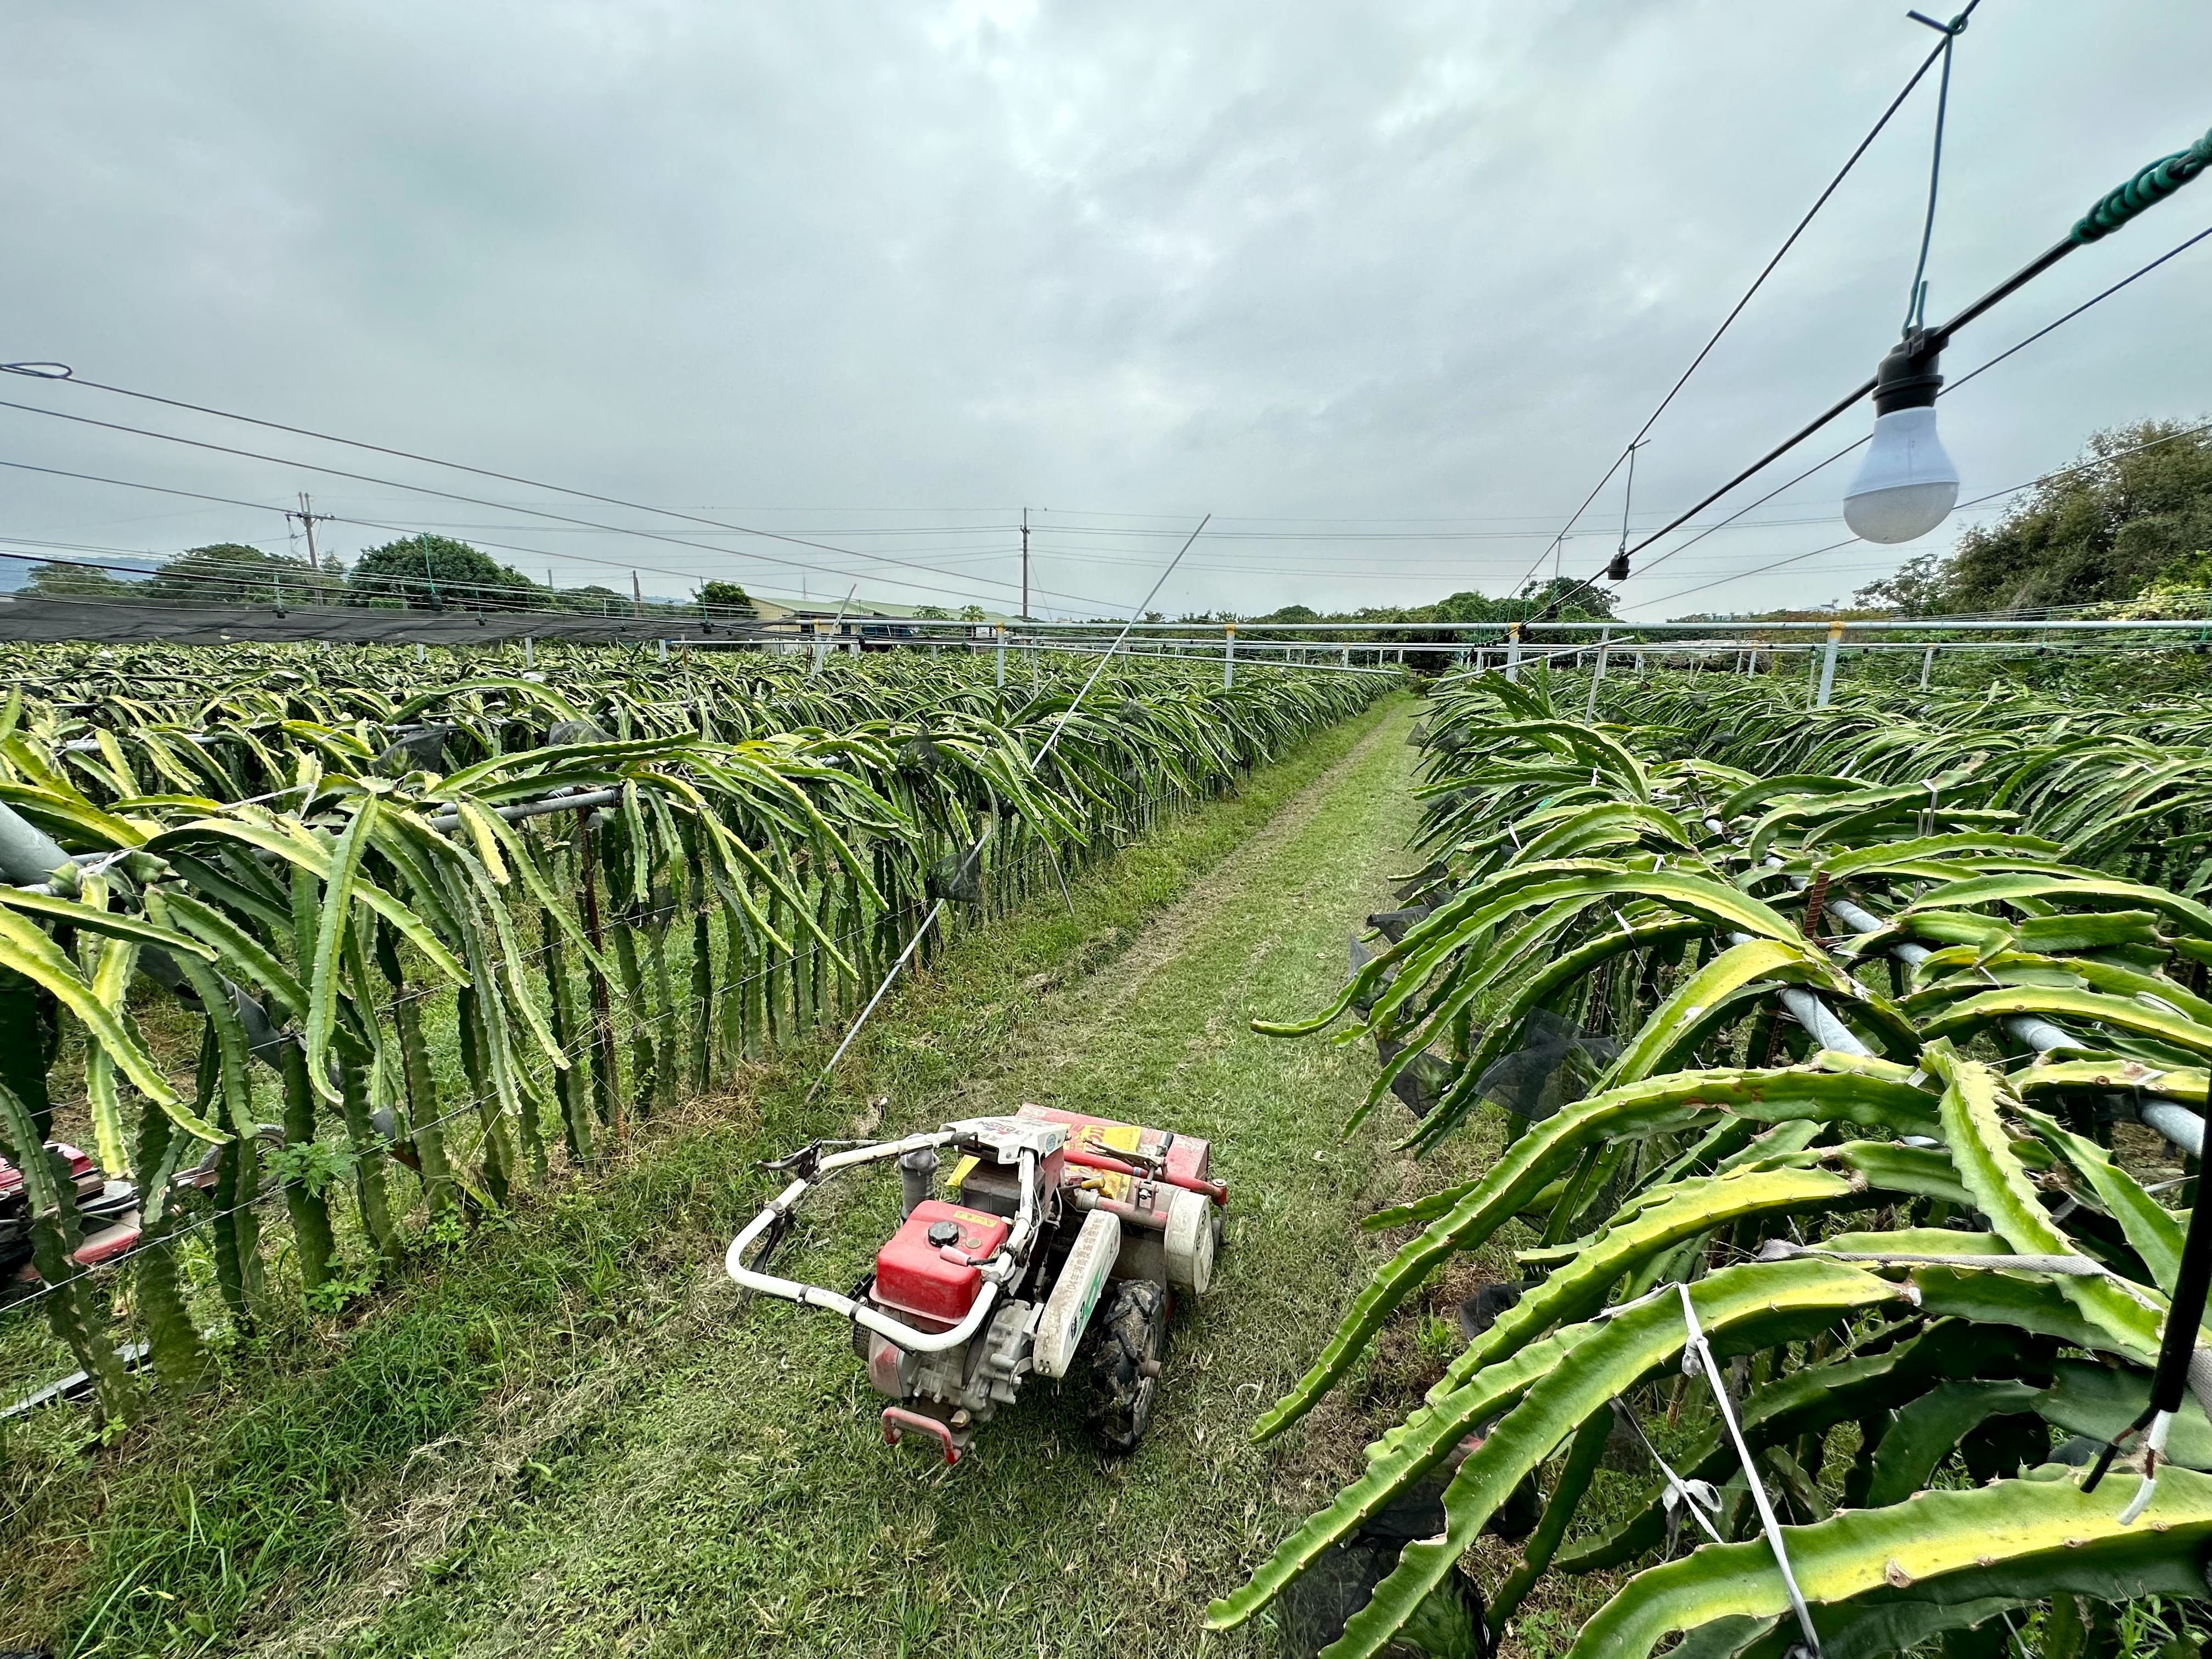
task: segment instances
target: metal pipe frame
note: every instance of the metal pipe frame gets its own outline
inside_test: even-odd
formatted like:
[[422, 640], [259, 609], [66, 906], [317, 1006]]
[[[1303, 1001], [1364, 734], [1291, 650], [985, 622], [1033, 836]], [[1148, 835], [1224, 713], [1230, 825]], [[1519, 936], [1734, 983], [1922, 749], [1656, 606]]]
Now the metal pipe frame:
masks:
[[[960, 1139], [958, 1132], [948, 1130], [909, 1136], [901, 1140], [853, 1149], [820, 1159], [813, 1176], [797, 1179], [768, 1203], [728, 1246], [724, 1264], [730, 1279], [748, 1290], [834, 1313], [878, 1334], [908, 1352], [936, 1352], [957, 1347], [972, 1339], [990, 1316], [1004, 1288], [1005, 1265], [1024, 1237], [1018, 1227], [982, 1267], [984, 1282], [973, 1307], [958, 1324], [943, 1333], [924, 1333], [866, 1304], [823, 1287], [753, 1270], [744, 1264], [743, 1255], [772, 1224], [791, 1212], [809, 1189], [828, 1176], [861, 1164], [952, 1144]], [[1025, 1152], [1023, 1167], [1025, 1218], [1033, 1228], [1034, 1158]]]

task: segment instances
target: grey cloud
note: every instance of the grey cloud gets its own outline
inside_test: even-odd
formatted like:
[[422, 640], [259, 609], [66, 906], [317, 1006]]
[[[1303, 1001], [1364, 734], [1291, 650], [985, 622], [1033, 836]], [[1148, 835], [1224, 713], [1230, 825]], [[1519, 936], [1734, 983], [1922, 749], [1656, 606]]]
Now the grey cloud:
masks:
[[[1228, 531], [1310, 517], [1372, 530], [1548, 531], [1583, 494], [1929, 44], [1917, 25], [1864, 5], [1242, 6], [555, 4], [67, 5], [11, 7], [0, 31], [21, 82], [0, 157], [0, 204], [11, 231], [0, 357], [60, 357], [99, 378], [605, 491], [822, 535], [933, 524], [949, 532], [850, 540], [984, 579], [1012, 575], [1012, 508], [1042, 507], [1042, 582], [1063, 592], [1133, 600], [1167, 541], [1060, 527], [1155, 527], [1211, 509]], [[2086, 9], [2042, 0], [1989, 0], [1960, 45], [1931, 310], [1943, 313], [2051, 242], [2100, 191], [2212, 123], [2197, 69], [2212, 55], [2212, 14], [2181, 5]], [[1638, 468], [1639, 519], [1683, 504], [1861, 376], [1895, 332], [1918, 226], [1932, 99], [1909, 106], [1664, 422]], [[2185, 258], [1959, 396], [1944, 428], [1974, 495], [2064, 461], [2092, 427], [2208, 404], [2203, 335], [2175, 322], [2210, 252]], [[574, 582], [606, 577], [569, 554], [796, 591], [799, 571], [690, 550], [595, 534], [0, 411], [0, 457], [285, 504], [300, 488], [349, 517], [443, 526], [537, 550], [502, 556]], [[1176, 609], [1408, 601], [1518, 580], [1542, 541], [1223, 541], [1202, 544], [1165, 599]], [[222, 536], [282, 540], [276, 518], [14, 474], [0, 476], [0, 535], [155, 550]], [[2207, 222], [2191, 195], [2065, 265], [1953, 352], [1958, 374]], [[1725, 532], [1635, 585], [1641, 601], [1838, 538], [1838, 467], [1753, 516], [1824, 520]], [[1697, 599], [1734, 607], [1839, 598], [1897, 556], [1860, 548]], [[240, 429], [10, 381], [10, 398], [235, 442]], [[244, 446], [538, 506], [550, 502], [262, 434]], [[1578, 571], [1601, 562], [1620, 504], [1608, 491], [1565, 557]], [[866, 591], [919, 599], [877, 572]]]

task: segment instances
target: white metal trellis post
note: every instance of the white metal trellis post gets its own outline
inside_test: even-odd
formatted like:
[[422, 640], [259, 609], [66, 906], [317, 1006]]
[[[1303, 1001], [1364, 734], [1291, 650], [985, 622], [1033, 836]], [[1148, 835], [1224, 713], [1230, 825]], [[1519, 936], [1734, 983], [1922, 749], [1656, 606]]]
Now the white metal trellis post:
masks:
[[1815, 706], [1822, 708], [1830, 705], [1839, 642], [1843, 636], [1844, 624], [1840, 622], [1830, 623], [1826, 647], [1821, 655], [1818, 691]]

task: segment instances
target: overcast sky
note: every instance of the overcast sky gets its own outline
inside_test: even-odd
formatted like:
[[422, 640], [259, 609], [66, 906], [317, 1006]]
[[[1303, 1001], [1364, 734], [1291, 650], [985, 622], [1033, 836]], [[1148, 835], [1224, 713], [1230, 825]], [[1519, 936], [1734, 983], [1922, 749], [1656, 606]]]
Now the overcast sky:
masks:
[[[1095, 614], [1133, 605], [1200, 514], [1216, 518], [1157, 602], [1170, 611], [1422, 602], [1460, 588], [1510, 592], [1935, 40], [1898, 6], [1838, 0], [1425, 4], [716, 3], [664, 0], [478, 4], [12, 1], [0, 18], [10, 94], [0, 126], [0, 359], [59, 359], [87, 378], [830, 544], [830, 551], [611, 507], [69, 387], [0, 376], [0, 398], [375, 476], [370, 483], [0, 409], [0, 459], [262, 504], [228, 506], [20, 471], [0, 471], [0, 545], [88, 559], [231, 538], [285, 546], [284, 507], [312, 490], [324, 547], [345, 554], [421, 527], [471, 538], [534, 577], [677, 593], [717, 575], [772, 593], [1014, 606], [1020, 508], [1031, 509], [1039, 611]], [[2056, 240], [2098, 195], [2212, 125], [2212, 6], [1986, 0], [1958, 47], [1928, 309], [1943, 316]], [[1655, 526], [1866, 375], [1899, 331], [1923, 208], [1936, 81], [1927, 80], [1659, 426], [1638, 464], [1634, 520]], [[1974, 497], [2064, 463], [2097, 427], [2212, 411], [2209, 240], [1944, 402], [1943, 433]], [[1914, 550], [1850, 546], [1765, 575], [1705, 586], [1839, 539], [1844, 462], [1631, 582], [1625, 597], [1641, 617], [1838, 600]], [[1960, 337], [1944, 364], [1954, 378], [2210, 222], [2212, 185], [2200, 185], [2057, 270]], [[1601, 566], [1620, 527], [1617, 477], [1564, 551], [1572, 574]], [[666, 541], [550, 521], [543, 512], [659, 533]], [[1805, 465], [1866, 429], [1856, 411]], [[401, 482], [483, 498], [489, 507], [410, 493]]]

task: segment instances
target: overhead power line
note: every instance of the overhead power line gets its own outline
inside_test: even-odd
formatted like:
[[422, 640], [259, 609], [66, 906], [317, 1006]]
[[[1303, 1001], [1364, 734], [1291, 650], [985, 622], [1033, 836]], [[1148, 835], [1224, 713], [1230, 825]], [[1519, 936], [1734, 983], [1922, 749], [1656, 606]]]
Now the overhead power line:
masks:
[[[779, 556], [753, 550], [738, 550], [688, 538], [634, 527], [605, 524], [566, 514], [440, 489], [434, 487], [361, 473], [322, 464], [276, 456], [148, 428], [143, 428], [25, 404], [0, 399], [0, 408], [12, 409], [41, 416], [266, 463], [313, 471], [351, 481], [506, 512], [518, 512], [554, 522], [617, 535], [633, 537], [712, 553], [721, 558], [741, 556], [814, 573], [829, 574], [826, 568], [818, 563]], [[753, 531], [744, 526], [716, 523], [717, 527], [758, 536], [775, 542], [813, 548], [845, 557], [864, 560], [871, 563], [915, 570], [963, 580], [961, 573], [945, 571], [919, 562], [771, 532]], [[902, 586], [961, 599], [972, 598], [972, 587], [955, 590], [902, 578]], [[1085, 605], [1097, 605], [1109, 603], [1085, 596], [1054, 592], [1048, 596]], [[992, 578], [975, 576], [964, 578], [969, 582], [1010, 589], [1018, 585]], [[565, 553], [557, 556], [620, 568], [629, 568], [628, 564], [614, 561], [583, 559], [580, 555]], [[551, 489], [562, 493], [585, 495], [588, 492], [562, 490], [562, 487], [526, 480], [517, 480], [535, 488]], [[98, 385], [92, 382], [76, 382], [57, 376], [32, 376], [67, 384]], [[670, 510], [638, 506], [637, 510], [663, 513]], [[612, 504], [631, 507], [635, 505], [594, 496], [588, 498], [607, 500]], [[15, 365], [0, 365], [1, 369], [21, 374]], [[151, 398], [151, 394], [125, 393], [128, 396], [145, 396]], [[481, 469], [459, 467], [462, 471], [477, 471]], [[235, 419], [250, 421], [252, 417], [231, 416]], [[170, 400], [152, 398], [159, 403]], [[343, 443], [349, 441], [331, 440]]]
[[[1690, 518], [1728, 493], [1821, 428], [1873, 391], [1875, 382], [1870, 379], [1852, 392], [1665, 526], [1643, 538], [1628, 552], [1640, 552], [1664, 536], [1683, 526]], [[1939, 397], [1954, 392], [2022, 349], [2042, 339], [2135, 281], [2204, 239], [2208, 232], [2199, 232], [2072, 309], [2051, 323], [1939, 391]], [[1946, 342], [1968, 324], [2048, 269], [2073, 247], [2082, 245], [2069, 235], [1937, 329], [1930, 331], [1930, 337]], [[1738, 512], [1749, 511], [1869, 442], [1871, 434], [1844, 447]], [[1554, 611], [1600, 580], [1601, 573], [1584, 579], [1572, 589], [1549, 602]], [[1705, 532], [1651, 561], [1648, 570], [1702, 538]], [[1976, 502], [1993, 499], [1994, 495], [1975, 498]], [[1999, 495], [2014, 492], [1998, 491]]]
[[[2212, 422], [2207, 422], [2116, 451], [2049, 471], [2019, 485], [1992, 492], [1959, 504], [1954, 512], [1967, 510], [2011, 497], [2074, 473], [2091, 470], [2150, 448], [2212, 430]], [[1855, 537], [1731, 574], [1644, 603], [1664, 605], [1687, 595], [1761, 574], [1859, 543], [1860, 538]]]
[[1713, 332], [1559, 532], [1531, 565], [1521, 585], [1525, 586], [1627, 459], [1645, 439], [1654, 425], [1692, 376], [1927, 73], [1948, 51], [1957, 31], [1962, 31], [1980, 0], [1969, 0], [1943, 41], [1930, 51]]
[[[16, 461], [0, 459], [0, 467], [280, 514], [286, 509], [253, 501]], [[565, 550], [556, 553], [544, 549], [480, 539], [477, 544], [489, 549], [621, 570], [633, 570], [686, 580], [696, 580], [700, 573], [635, 562], [603, 560]], [[420, 533], [418, 526], [342, 515], [329, 515], [333, 521], [386, 534], [406, 536]], [[750, 590], [762, 597], [780, 599], [798, 597], [756, 586]]]

